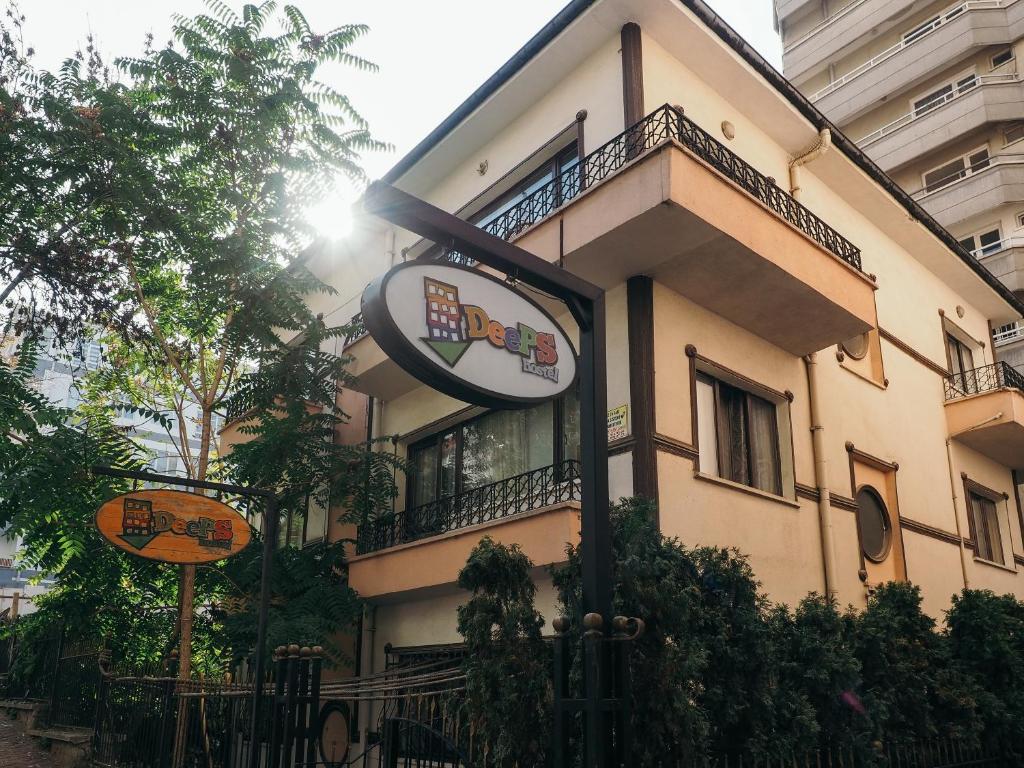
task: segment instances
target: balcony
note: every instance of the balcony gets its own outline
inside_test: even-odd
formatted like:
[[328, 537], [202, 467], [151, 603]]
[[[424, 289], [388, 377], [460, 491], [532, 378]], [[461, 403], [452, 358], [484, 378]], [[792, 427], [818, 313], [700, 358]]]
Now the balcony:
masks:
[[[1012, 291], [1024, 291], [1024, 238], [1004, 238], [1001, 242], [978, 249], [972, 253], [987, 269]], [[1000, 341], [997, 334], [996, 343]]]
[[942, 226], [949, 228], [960, 222], [1008, 203], [1016, 203], [1024, 199], [1024, 155], [1008, 154], [993, 156], [920, 190], [912, 195]]
[[816, 7], [820, 7], [820, 3], [815, 0], [775, 0], [776, 15], [780, 23], [800, 12]]
[[1005, 362], [999, 363], [948, 376], [945, 380], [946, 415], [950, 435], [959, 442], [1011, 469], [1024, 469], [1024, 376]]
[[[777, 185], [690, 120], [680, 110], [666, 105], [585, 157], [583, 161], [486, 225], [485, 230], [571, 271], [608, 289], [636, 274], [648, 274], [693, 301], [795, 355], [809, 354], [870, 330], [875, 325], [874, 282], [862, 273], [859, 249]], [[356, 390], [390, 400], [419, 385], [386, 357], [370, 337], [354, 340], [345, 350], [355, 358]], [[468, 264], [462, 254], [434, 247], [418, 253], [418, 258], [438, 258]]]
[[951, 92], [925, 109], [911, 112], [859, 139], [857, 143], [884, 171], [889, 172], [941, 148], [989, 124], [1007, 121], [1024, 120], [1024, 83], [1017, 73], [980, 76], [974, 85]]
[[1019, 0], [969, 0], [945, 9], [928, 29], [899, 42], [837, 78], [832, 83], [809, 96], [810, 100], [836, 124], [842, 126], [874, 107], [885, 98], [905, 90], [934, 76], [936, 72], [962, 60], [978, 49], [987, 46], [1012, 43], [1024, 34], [1024, 3]]
[[580, 469], [578, 462], [572, 460], [526, 473], [401, 512], [383, 515], [360, 526], [357, 537], [357, 555], [349, 560], [349, 583], [364, 599], [385, 600], [391, 596], [413, 592], [434, 593], [453, 590], [458, 574], [473, 548], [485, 534], [505, 544], [518, 543], [538, 568], [564, 561], [566, 544], [579, 542]]
[[802, 77], [820, 69], [825, 63], [839, 59], [847, 52], [863, 46], [897, 24], [922, 6], [922, 0], [853, 0], [804, 34], [788, 43], [784, 48], [785, 76], [799, 85]]

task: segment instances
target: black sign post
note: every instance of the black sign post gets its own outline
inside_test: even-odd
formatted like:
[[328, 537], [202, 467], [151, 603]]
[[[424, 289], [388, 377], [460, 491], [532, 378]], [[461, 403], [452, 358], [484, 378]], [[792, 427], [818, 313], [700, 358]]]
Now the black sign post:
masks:
[[[432, 205], [383, 182], [376, 182], [365, 192], [364, 210], [565, 302], [579, 328], [579, 369], [581, 424], [582, 531], [583, 575], [582, 604], [588, 627], [599, 627], [603, 635], [610, 635], [612, 610], [611, 548], [609, 517], [605, 300], [603, 289]], [[608, 764], [610, 678], [598, 668], [586, 665], [585, 699], [585, 730], [586, 764], [589, 768], [601, 768]]]

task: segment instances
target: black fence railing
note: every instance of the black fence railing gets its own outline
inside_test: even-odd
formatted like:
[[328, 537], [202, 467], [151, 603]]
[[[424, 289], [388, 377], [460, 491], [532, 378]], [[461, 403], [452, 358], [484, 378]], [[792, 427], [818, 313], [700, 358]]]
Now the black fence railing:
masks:
[[536, 509], [553, 504], [580, 499], [580, 467], [576, 460], [568, 460], [557, 464], [541, 468], [400, 512], [381, 516], [365, 523], [358, 528], [357, 551], [361, 554], [372, 552]]
[[965, 740], [947, 739], [889, 745], [870, 748], [839, 747], [807, 753], [775, 756], [765, 754], [687, 758], [663, 762], [666, 768], [965, 768], [969, 766], [976, 768], [1010, 768], [1019, 764], [999, 748], [982, 746]]
[[950, 400], [989, 391], [1005, 388], [1015, 388], [1024, 392], [1024, 375], [1003, 361], [947, 376], [944, 381], [945, 399]]
[[[567, 170], [486, 225], [484, 230], [507, 241], [550, 215], [555, 210], [587, 189], [614, 174], [634, 159], [669, 141], [677, 142], [819, 244], [858, 270], [862, 269], [860, 250], [776, 184], [775, 180], [763, 174], [685, 116], [680, 109], [665, 104], [633, 126], [589, 154], [579, 164]], [[456, 251], [443, 250], [440, 256], [455, 263], [472, 264], [471, 260]]]
[[345, 335], [345, 346], [351, 344], [367, 335], [368, 331], [364, 322], [362, 313], [360, 312], [353, 316], [349, 323], [349, 327]]

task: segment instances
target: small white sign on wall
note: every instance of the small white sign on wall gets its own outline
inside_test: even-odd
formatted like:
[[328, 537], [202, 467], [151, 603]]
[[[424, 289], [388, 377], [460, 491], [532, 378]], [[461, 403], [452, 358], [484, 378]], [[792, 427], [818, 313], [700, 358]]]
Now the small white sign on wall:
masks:
[[629, 412], [629, 408], [628, 404], [624, 404], [608, 411], [608, 439], [609, 443], [626, 438], [630, 435]]

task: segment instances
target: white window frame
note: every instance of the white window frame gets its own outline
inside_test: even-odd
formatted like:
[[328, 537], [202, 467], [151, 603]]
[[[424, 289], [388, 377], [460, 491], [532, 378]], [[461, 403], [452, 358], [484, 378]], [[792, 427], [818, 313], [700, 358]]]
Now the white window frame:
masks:
[[[933, 86], [926, 92], [918, 94], [909, 98], [908, 103], [910, 114], [916, 118], [928, 113], [961, 95], [969, 90], [974, 90], [980, 84], [976, 69], [972, 67], [963, 70], [958, 74]], [[949, 98], [937, 105], [918, 110], [916, 104], [929, 96], [933, 95], [947, 87], [951, 87]], [[962, 87], [958, 84], [970, 77], [974, 77], [974, 84], [969, 88]]]
[[[990, 71], [993, 71], [1010, 63], [1014, 62], [1016, 57], [1014, 48], [1011, 46], [1001, 49], [989, 57]], [[999, 64], [995, 64], [996, 57], [1005, 53], [1009, 53], [1009, 57], [1007, 60]]]
[[[969, 249], [971, 254], [977, 258], [991, 255], [1003, 249], [1003, 245], [1006, 239], [1003, 234], [1001, 223], [997, 223], [981, 228], [969, 234], [957, 238], [959, 242], [971, 238], [975, 247]], [[986, 254], [978, 254], [977, 252], [988, 246], [981, 245], [980, 236], [992, 233], [993, 231], [997, 233], [999, 237], [999, 249]]]
[[[943, 162], [931, 168], [927, 169], [921, 173], [921, 184], [923, 189], [930, 193], [940, 190], [993, 166], [991, 162], [994, 158], [989, 145], [985, 143], [959, 155], [948, 158]], [[929, 174], [957, 160], [964, 160], [964, 175], [960, 176], [953, 180], [930, 189], [926, 179]], [[989, 164], [977, 171], [971, 171], [973, 165], [967, 162], [971, 156], [983, 150], [986, 152]]]

